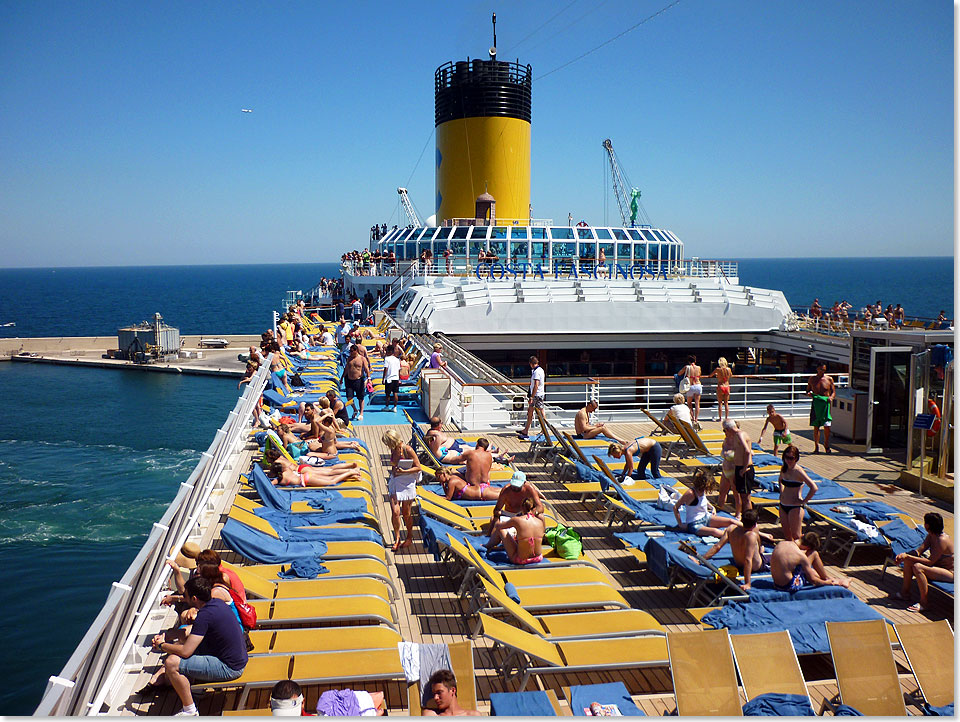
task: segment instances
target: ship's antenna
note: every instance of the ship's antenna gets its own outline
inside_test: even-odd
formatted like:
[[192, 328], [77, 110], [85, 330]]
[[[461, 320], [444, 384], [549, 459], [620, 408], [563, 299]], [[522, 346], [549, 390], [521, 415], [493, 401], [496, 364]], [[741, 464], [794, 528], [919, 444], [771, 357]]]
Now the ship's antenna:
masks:
[[496, 12], [492, 13], [493, 35], [493, 48], [495, 54], [497, 44], [496, 39]]

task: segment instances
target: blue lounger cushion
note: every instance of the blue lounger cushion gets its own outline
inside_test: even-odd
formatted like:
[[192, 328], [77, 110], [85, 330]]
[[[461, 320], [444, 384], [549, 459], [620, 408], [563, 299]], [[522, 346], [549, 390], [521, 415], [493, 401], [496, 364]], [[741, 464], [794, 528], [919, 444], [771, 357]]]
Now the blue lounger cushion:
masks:
[[299, 559], [320, 559], [327, 551], [327, 545], [323, 540], [307, 541], [286, 541], [275, 539], [233, 519], [228, 519], [221, 531], [221, 538], [232, 550], [255, 562], [265, 564], [289, 564]]
[[592, 703], [596, 702], [602, 705], [616, 704], [622, 716], [646, 716], [644, 712], [636, 706], [623, 682], [615, 682], [585, 685], [571, 685], [570, 690], [570, 706], [573, 716], [586, 716], [584, 709], [589, 708]]
[[535, 691], [515, 692], [495, 692], [490, 694], [491, 712], [493, 716], [509, 716], [521, 718], [531, 716], [557, 716], [546, 692], [539, 690]]
[[754, 697], [743, 706], [743, 715], [748, 716], [817, 716], [811, 705], [808, 696], [782, 693], [765, 693]]
[[703, 616], [703, 622], [714, 628], [727, 628], [731, 634], [781, 631], [785, 629], [789, 632], [797, 654], [828, 653], [830, 649], [825, 626], [825, 621], [860, 621], [885, 618], [855, 596], [830, 599], [771, 602], [732, 602]]

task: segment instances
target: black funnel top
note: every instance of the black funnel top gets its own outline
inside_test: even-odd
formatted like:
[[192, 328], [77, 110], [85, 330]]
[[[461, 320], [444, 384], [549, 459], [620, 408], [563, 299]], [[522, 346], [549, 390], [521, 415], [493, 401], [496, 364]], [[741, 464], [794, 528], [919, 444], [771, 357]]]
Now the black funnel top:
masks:
[[437, 69], [435, 75], [435, 120], [436, 126], [451, 120], [470, 117], [511, 117], [531, 122], [531, 104], [532, 70], [530, 65], [494, 60], [475, 59], [466, 61], [448, 62]]

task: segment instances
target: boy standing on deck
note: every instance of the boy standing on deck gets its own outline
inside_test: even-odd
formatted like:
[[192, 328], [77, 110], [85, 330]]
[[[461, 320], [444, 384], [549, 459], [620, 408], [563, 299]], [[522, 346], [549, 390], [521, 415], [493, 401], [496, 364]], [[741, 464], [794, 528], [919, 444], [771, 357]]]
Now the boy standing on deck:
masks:
[[773, 404], [769, 404], [766, 408], [767, 413], [767, 417], [762, 428], [757, 442], [762, 446], [763, 437], [768, 425], [772, 425], [773, 431], [773, 453], [777, 454], [778, 447], [780, 443], [787, 445], [792, 444], [792, 437], [787, 426], [787, 422], [785, 418], [777, 412]]

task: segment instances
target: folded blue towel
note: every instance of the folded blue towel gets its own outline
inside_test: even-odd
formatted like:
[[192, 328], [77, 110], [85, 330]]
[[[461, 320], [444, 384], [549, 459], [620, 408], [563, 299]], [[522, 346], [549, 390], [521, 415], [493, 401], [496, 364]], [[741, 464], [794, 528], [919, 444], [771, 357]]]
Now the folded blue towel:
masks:
[[260, 532], [233, 519], [228, 519], [221, 531], [221, 537], [228, 547], [254, 562], [266, 564], [289, 564], [300, 559], [322, 557], [327, 551], [327, 543], [322, 540], [301, 540], [287, 541], [276, 539]]
[[801, 695], [774, 693], [766, 693], [754, 697], [743, 706], [743, 715], [748, 716], [817, 716], [810, 703], [809, 697]]
[[947, 716], [954, 717], [954, 703], [943, 706], [935, 706], [927, 704], [924, 705], [923, 710], [924, 714], [928, 716]]

